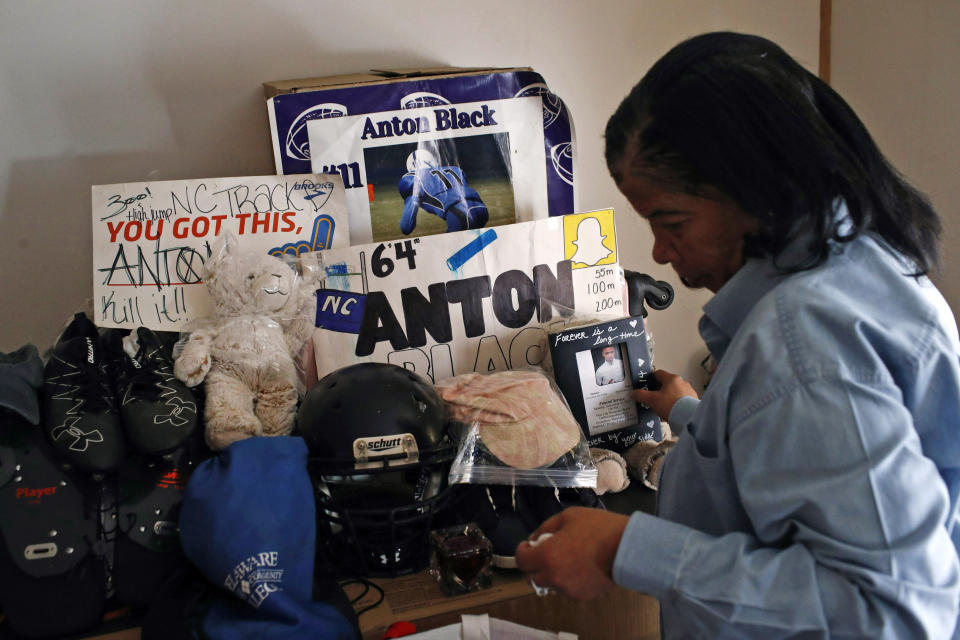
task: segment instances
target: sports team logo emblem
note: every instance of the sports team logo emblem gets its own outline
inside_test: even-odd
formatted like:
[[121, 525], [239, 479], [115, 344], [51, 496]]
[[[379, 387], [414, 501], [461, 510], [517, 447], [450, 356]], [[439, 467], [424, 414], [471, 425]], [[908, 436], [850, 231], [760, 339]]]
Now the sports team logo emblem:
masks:
[[286, 136], [285, 150], [288, 157], [298, 160], [309, 161], [311, 157], [307, 132], [307, 122], [311, 120], [341, 117], [347, 115], [347, 108], [343, 105], [332, 103], [322, 103], [311, 107], [300, 113], [291, 125]]
[[559, 97], [548, 89], [545, 83], [536, 83], [527, 86], [516, 93], [515, 97], [521, 97], [540, 96], [542, 101], [544, 122], [543, 126], [545, 130], [559, 118], [563, 109], [563, 104]]
[[573, 186], [573, 145], [570, 141], [553, 146], [550, 151], [552, 165], [557, 176], [569, 185]]
[[438, 94], [429, 92], [415, 92], [404, 96], [401, 100], [401, 109], [414, 109], [423, 107], [438, 106], [451, 104], [449, 100]]
[[224, 586], [230, 591], [247, 602], [256, 609], [273, 593], [282, 590], [282, 585], [284, 569], [279, 568], [279, 554], [275, 551], [263, 552], [247, 558], [236, 565], [224, 581]]
[[166, 415], [158, 415], [154, 416], [154, 424], [160, 424], [169, 423], [175, 426], [185, 426], [191, 419], [182, 415], [185, 411], [191, 414], [196, 414], [196, 406], [193, 402], [185, 401], [176, 396], [172, 396], [166, 399], [166, 405], [171, 408], [171, 412]]
[[62, 437], [74, 439], [67, 447], [71, 450], [81, 452], [87, 450], [90, 443], [99, 443], [104, 441], [102, 433], [97, 429], [86, 432], [75, 426], [81, 417], [68, 417], [63, 424], [58, 426], [51, 430], [51, 436], [54, 440], [58, 440]]

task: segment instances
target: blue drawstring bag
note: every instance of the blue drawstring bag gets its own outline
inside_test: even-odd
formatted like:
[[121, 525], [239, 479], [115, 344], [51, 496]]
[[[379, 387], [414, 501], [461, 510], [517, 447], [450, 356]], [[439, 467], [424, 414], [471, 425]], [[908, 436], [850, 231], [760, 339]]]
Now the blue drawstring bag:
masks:
[[201, 463], [190, 477], [183, 500], [179, 522], [181, 542], [185, 554], [211, 582], [233, 596], [215, 599], [202, 621], [202, 632], [211, 638], [305, 638], [354, 640], [359, 637], [357, 628], [332, 603], [312, 601], [315, 551], [315, 506], [312, 487], [306, 468], [307, 447], [301, 437], [253, 437], [232, 443], [218, 455]]

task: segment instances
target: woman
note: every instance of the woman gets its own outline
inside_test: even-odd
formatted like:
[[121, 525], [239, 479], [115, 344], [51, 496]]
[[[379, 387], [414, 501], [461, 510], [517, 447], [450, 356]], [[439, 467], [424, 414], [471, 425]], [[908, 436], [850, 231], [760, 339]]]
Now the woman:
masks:
[[659, 371], [660, 390], [633, 393], [682, 432], [662, 471], [658, 516], [571, 509], [545, 522], [531, 538], [549, 531], [553, 536], [535, 547], [521, 543], [515, 559], [536, 583], [582, 598], [597, 597], [615, 582], [660, 598], [664, 637], [950, 637], [956, 624], [960, 589], [957, 514], [960, 469], [960, 344], [953, 314], [926, 276], [936, 265], [939, 220], [927, 201], [890, 167], [853, 111], [835, 92], [771, 42], [755, 36], [714, 32], [681, 43], [655, 64], [610, 118], [606, 133], [607, 165], [620, 190], [652, 228], [655, 261], [672, 265], [683, 283], [715, 292], [700, 323], [700, 333], [719, 365], [702, 400], [680, 377]]

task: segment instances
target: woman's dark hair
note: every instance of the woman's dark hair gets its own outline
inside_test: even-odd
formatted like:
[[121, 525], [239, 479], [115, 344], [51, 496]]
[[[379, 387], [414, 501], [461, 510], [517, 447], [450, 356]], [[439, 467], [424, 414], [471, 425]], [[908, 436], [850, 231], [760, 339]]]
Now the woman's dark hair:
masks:
[[[839, 95], [772, 42], [755, 36], [723, 32], [700, 35], [681, 43], [661, 58], [632, 90], [608, 121], [605, 135], [607, 165], [617, 182], [620, 163], [626, 159], [630, 171], [651, 177], [672, 190], [703, 196], [712, 186], [761, 222], [759, 235], [748, 239], [747, 252], [755, 256], [778, 256], [800, 226], [813, 231], [815, 239], [809, 259], [799, 264], [777, 265], [785, 271], [805, 270], [823, 262], [830, 251], [828, 240], [850, 241], [863, 231], [875, 232], [896, 250], [913, 261], [917, 274], [926, 274], [936, 266], [941, 223], [926, 198], [906, 182], [886, 160], [855, 113]], [[853, 227], [839, 228], [833, 213], [838, 197], [846, 201]]]

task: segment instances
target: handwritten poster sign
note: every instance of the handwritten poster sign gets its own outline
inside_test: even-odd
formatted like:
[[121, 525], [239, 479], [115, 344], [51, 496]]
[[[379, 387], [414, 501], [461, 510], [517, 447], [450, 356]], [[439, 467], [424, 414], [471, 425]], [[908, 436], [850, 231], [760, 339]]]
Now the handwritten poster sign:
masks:
[[276, 255], [298, 256], [318, 250], [349, 246], [350, 241], [343, 185], [339, 175], [304, 174], [298, 175], [224, 178], [100, 185], [92, 186], [94, 317], [97, 326], [131, 328], [144, 325], [155, 330], [180, 331], [188, 320], [209, 314], [210, 304], [200, 278], [213, 238], [229, 230], [245, 245]]
[[501, 226], [329, 250], [303, 256], [300, 262], [319, 273], [314, 341], [318, 375], [362, 361], [390, 362], [414, 370], [435, 381], [470, 371], [486, 372], [542, 364], [548, 352], [547, 334], [571, 323], [621, 318], [626, 314], [626, 289], [618, 262], [613, 210], [606, 210]]

